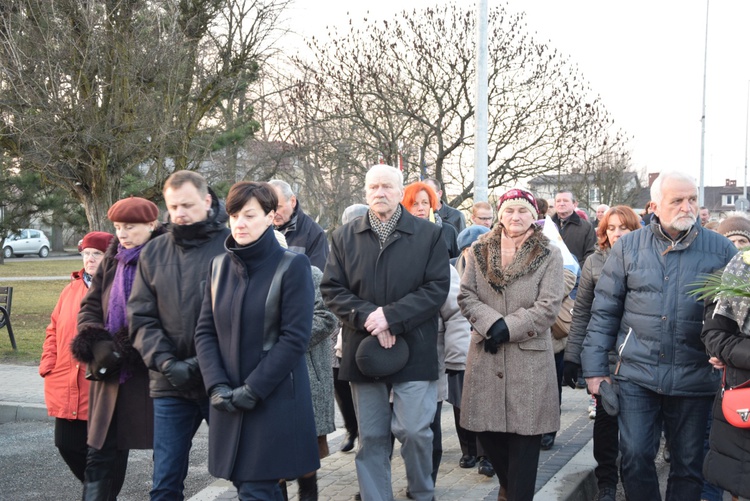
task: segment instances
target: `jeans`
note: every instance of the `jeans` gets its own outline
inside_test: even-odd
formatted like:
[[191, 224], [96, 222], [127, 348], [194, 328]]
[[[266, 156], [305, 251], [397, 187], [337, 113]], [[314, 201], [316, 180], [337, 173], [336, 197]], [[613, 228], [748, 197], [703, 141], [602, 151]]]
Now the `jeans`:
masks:
[[618, 418], [620, 434], [620, 449], [622, 454], [621, 473], [627, 499], [661, 500], [659, 485], [654, 461], [659, 449], [662, 419], [667, 436], [674, 438], [670, 442], [671, 460], [666, 495], [667, 501], [699, 501], [703, 483], [702, 468], [704, 454], [703, 447], [708, 415], [714, 396], [696, 397], [672, 396], [659, 394], [629, 381], [620, 381], [620, 412]]
[[152, 501], [172, 500], [183, 501], [184, 481], [187, 475], [189, 463], [189, 454], [192, 444], [192, 440], [203, 419], [208, 422], [209, 408], [208, 398], [198, 401], [175, 397], [161, 397], [153, 399], [154, 411], [154, 457], [153, 486], [149, 496]]
[[278, 480], [272, 480], [270, 481], [261, 481], [233, 482], [238, 492], [238, 499], [241, 501], [283, 501], [284, 499]]

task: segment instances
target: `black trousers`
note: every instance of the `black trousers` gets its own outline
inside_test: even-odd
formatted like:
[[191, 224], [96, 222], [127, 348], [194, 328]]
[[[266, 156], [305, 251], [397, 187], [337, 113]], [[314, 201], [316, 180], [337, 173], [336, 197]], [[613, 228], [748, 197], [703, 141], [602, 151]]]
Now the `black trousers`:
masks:
[[530, 436], [499, 432], [481, 432], [477, 435], [497, 474], [501, 485], [506, 487], [508, 501], [533, 501], [540, 451], [541, 439], [542, 435], [534, 435]]
[[83, 482], [86, 465], [87, 451], [87, 421], [56, 418], [54, 430], [54, 442], [59, 451], [62, 458], [79, 481]]
[[343, 381], [338, 378], [339, 368], [333, 368], [334, 390], [335, 398], [341, 412], [344, 422], [345, 427], [348, 433], [354, 435], [358, 435], [358, 425], [352, 397], [350, 385], [348, 381]]
[[88, 447], [86, 467], [84, 475], [85, 483], [92, 483], [103, 480], [107, 480], [111, 481], [111, 485], [108, 498], [102, 498], [97, 501], [115, 500], [121, 489], [124, 483], [126, 473], [129, 450], [118, 449], [117, 444], [117, 430], [116, 411], [109, 426], [105, 440], [101, 449], [96, 449], [92, 447]]
[[602, 405], [600, 396], [596, 395], [596, 416], [593, 431], [593, 453], [598, 466], [595, 469], [595, 474], [599, 488], [608, 487], [616, 487], [618, 483], [618, 472], [616, 462], [618, 457], [619, 447], [619, 437], [618, 418], [607, 414]]

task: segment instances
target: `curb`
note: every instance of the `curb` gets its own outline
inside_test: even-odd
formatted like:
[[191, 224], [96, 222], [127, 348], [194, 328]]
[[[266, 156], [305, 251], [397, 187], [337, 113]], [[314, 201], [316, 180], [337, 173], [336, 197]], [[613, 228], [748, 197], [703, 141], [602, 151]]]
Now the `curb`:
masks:
[[55, 419], [48, 415], [47, 409], [44, 404], [39, 404], [16, 402], [4, 402], [0, 404], [0, 424], [18, 421], [49, 421]]
[[535, 495], [535, 499], [544, 500], [577, 501], [588, 501], [594, 498], [598, 490], [594, 469], [596, 465], [593, 455], [593, 439], [590, 439], [583, 448], [544, 485]]

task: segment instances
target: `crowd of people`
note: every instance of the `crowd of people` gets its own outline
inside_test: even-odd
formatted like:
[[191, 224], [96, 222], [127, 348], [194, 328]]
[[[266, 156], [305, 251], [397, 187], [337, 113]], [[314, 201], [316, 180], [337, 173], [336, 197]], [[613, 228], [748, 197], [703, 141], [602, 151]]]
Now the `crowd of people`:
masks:
[[285, 500], [287, 481], [297, 481], [300, 501], [318, 500], [317, 470], [330, 452], [326, 436], [334, 431], [334, 402], [338, 403], [347, 430], [339, 451], [354, 452], [360, 500], [392, 501], [391, 460], [398, 440], [411, 500], [433, 501], [443, 452], [441, 416], [444, 401], [451, 403], [461, 450], [459, 466], [499, 480], [498, 501], [533, 499], [540, 451], [552, 448], [559, 428], [562, 384], [591, 393], [597, 501], [614, 501], [620, 484], [628, 499], [661, 499], [655, 461], [664, 435], [671, 460], [666, 499], [718, 501], [724, 489], [734, 496], [750, 497], [750, 431], [731, 424], [722, 411], [723, 390], [750, 380], [748, 297], [723, 290], [701, 296], [693, 292], [713, 274], [736, 284], [750, 280], [750, 244], [750, 218], [736, 213], [715, 224], [701, 211], [695, 181], [680, 172], [663, 172], [651, 186], [651, 199], [642, 216], [626, 205], [598, 205], [591, 223], [570, 190], [561, 190], [550, 203], [519, 187], [505, 191], [494, 206], [476, 201], [468, 218], [445, 202], [441, 184], [433, 178], [405, 185], [400, 169], [378, 164], [366, 172], [364, 202], [345, 209], [340, 227], [328, 234], [303, 209], [287, 181], [237, 182], [222, 202], [198, 172], [177, 171], [166, 180], [163, 191], [167, 217], [162, 224], [156, 204], [135, 196], [116, 201], [106, 213], [116, 233], [92, 232], [82, 238], [83, 269], [74, 273], [52, 313], [39, 369], [50, 415], [55, 417], [55, 446], [81, 484], [83, 501], [115, 500], [125, 480], [129, 449], [153, 449], [152, 500], [182, 500], [192, 439], [204, 419], [209, 425], [209, 473], [232, 481], [241, 500]]

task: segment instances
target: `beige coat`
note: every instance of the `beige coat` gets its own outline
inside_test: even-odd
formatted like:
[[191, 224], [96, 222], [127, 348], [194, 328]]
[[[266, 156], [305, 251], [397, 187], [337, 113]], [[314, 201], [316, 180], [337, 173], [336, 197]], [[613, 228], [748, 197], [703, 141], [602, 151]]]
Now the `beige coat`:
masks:
[[[462, 278], [458, 301], [463, 313], [473, 326], [468, 356], [461, 406], [461, 425], [468, 430], [516, 433], [522, 435], [536, 435], [559, 430], [559, 400], [550, 326], [554, 323], [563, 297], [563, 265], [560, 251], [537, 229], [519, 249], [510, 265], [504, 269], [500, 269], [500, 226], [479, 238], [467, 255], [466, 268]], [[495, 355], [484, 351], [484, 340], [492, 325], [503, 317], [511, 334], [509, 342], [501, 344]]]

